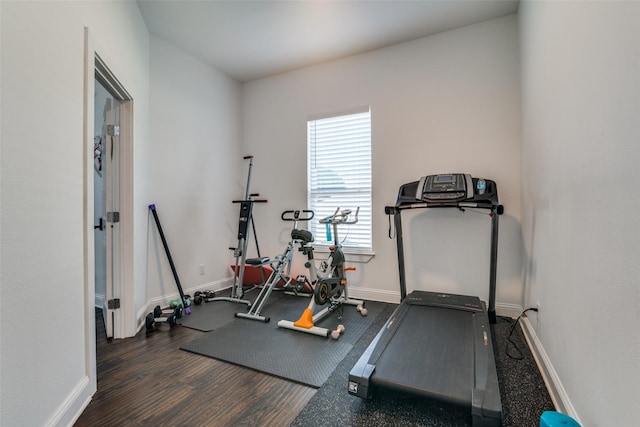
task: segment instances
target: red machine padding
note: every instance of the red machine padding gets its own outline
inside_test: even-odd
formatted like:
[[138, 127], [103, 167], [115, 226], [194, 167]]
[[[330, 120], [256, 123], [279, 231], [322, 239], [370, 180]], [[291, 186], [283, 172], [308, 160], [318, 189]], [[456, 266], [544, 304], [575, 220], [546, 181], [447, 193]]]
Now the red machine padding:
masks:
[[[245, 265], [245, 271], [243, 281], [243, 286], [255, 286], [263, 284], [263, 278], [260, 269], [262, 269], [264, 276], [264, 281], [268, 280], [273, 271], [273, 270], [269, 265], [257, 266]], [[307, 282], [301, 292], [304, 293], [313, 293], [313, 289]], [[284, 286], [285, 280], [281, 279], [276, 285], [276, 288], [280, 288]], [[230, 268], [237, 274], [239, 274], [239, 268], [237, 273], [236, 270], [235, 265], [230, 265]], [[293, 281], [292, 285], [295, 285], [295, 279], [296, 275], [293, 275]]]
[[[271, 274], [273, 270], [270, 266], [266, 265], [256, 267], [248, 265], [245, 265], [244, 276], [243, 281], [243, 285], [247, 286], [264, 284], [263, 283], [267, 280]], [[239, 268], [236, 272], [236, 265], [230, 265], [231, 269], [239, 276]]]

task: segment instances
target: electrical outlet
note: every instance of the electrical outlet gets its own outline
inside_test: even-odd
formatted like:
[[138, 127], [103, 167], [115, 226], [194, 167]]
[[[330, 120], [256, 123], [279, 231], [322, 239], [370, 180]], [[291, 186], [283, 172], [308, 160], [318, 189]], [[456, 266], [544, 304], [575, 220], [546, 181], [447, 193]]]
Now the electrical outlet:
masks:
[[198, 268], [199, 275], [204, 275], [205, 273], [205, 266], [202, 264], [200, 264]]

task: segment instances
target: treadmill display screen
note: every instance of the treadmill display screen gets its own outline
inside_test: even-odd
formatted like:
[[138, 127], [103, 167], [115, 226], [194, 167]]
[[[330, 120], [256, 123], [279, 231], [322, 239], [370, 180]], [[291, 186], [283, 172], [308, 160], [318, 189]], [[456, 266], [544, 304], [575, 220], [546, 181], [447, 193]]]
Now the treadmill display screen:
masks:
[[472, 180], [470, 175], [462, 174], [441, 174], [439, 175], [431, 175], [422, 177], [418, 186], [416, 197], [417, 200], [427, 200], [433, 202], [443, 202], [448, 203], [452, 201], [457, 201], [467, 199], [473, 197]]
[[435, 182], [438, 183], [451, 183], [455, 182], [455, 180], [453, 176], [451, 175], [436, 175], [435, 178]]

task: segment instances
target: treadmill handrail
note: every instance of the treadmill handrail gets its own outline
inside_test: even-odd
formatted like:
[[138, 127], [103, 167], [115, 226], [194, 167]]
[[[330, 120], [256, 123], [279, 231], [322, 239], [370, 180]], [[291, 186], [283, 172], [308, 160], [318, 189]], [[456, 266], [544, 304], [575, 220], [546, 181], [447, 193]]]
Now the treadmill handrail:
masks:
[[[491, 219], [491, 240], [488, 313], [490, 323], [495, 324], [497, 319], [495, 309], [496, 282], [497, 272], [497, 254], [499, 215], [503, 215], [504, 209], [503, 205], [499, 204], [497, 186], [494, 181], [485, 178], [487, 191], [484, 195], [476, 194], [471, 198], [455, 201], [429, 201], [416, 199], [416, 190], [420, 181], [416, 181], [402, 185], [399, 189], [396, 204], [392, 206], [385, 206], [385, 213], [394, 216], [400, 281], [401, 301], [405, 299], [407, 294], [404, 261], [404, 249], [401, 219], [401, 212], [408, 209], [441, 208], [476, 208], [489, 210]], [[471, 178], [474, 185], [479, 178]]]
[[400, 202], [395, 205], [389, 206], [385, 206], [385, 213], [390, 214], [394, 213], [397, 211], [413, 209], [436, 208], [474, 208], [485, 209], [495, 211], [500, 215], [502, 215], [504, 207], [498, 203], [483, 203], [466, 200], [462, 201], [456, 202], [440, 202], [438, 203], [421, 201], [409, 202]]

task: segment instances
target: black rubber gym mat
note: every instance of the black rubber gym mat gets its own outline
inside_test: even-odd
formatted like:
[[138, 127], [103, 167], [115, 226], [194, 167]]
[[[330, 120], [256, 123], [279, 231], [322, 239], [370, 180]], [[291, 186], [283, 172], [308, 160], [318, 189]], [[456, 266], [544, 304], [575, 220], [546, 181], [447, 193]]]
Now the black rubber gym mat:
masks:
[[[192, 303], [190, 315], [185, 315], [177, 322], [183, 326], [205, 332], [209, 332], [219, 328], [234, 320], [236, 312], [244, 312], [248, 311], [248, 306], [244, 303], [240, 303], [221, 300], [218, 301], [206, 302], [196, 305]], [[245, 291], [244, 299], [253, 302], [260, 292], [260, 288], [252, 288]], [[227, 289], [216, 293], [216, 297], [229, 297], [231, 293], [229, 289]], [[276, 295], [279, 291], [273, 291], [271, 299], [274, 299]], [[267, 312], [266, 306], [262, 314]]]
[[[203, 302], [199, 305], [191, 304], [191, 314], [184, 316], [177, 322], [185, 327], [202, 331], [207, 332], [220, 328], [233, 320], [235, 312], [244, 310], [248, 305], [227, 301], [215, 301], [207, 303]], [[228, 296], [229, 292], [221, 292], [215, 296]]]
[[[326, 317], [317, 326], [335, 329], [339, 323], [345, 325], [345, 331], [338, 340], [277, 327], [278, 320], [297, 320], [309, 302], [307, 298], [291, 296], [278, 293], [272, 295], [260, 314], [271, 316], [271, 323], [265, 323], [236, 317], [230, 322], [181, 347], [183, 350], [233, 363], [313, 387], [320, 387], [329, 377], [335, 368], [358, 340], [373, 320], [384, 309], [385, 303], [367, 302], [368, 315], [363, 317], [354, 306], [345, 305], [339, 320], [340, 309]], [[245, 308], [237, 304], [237, 311]]]

